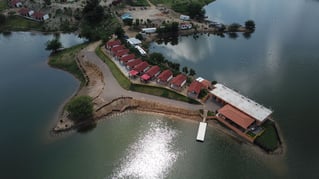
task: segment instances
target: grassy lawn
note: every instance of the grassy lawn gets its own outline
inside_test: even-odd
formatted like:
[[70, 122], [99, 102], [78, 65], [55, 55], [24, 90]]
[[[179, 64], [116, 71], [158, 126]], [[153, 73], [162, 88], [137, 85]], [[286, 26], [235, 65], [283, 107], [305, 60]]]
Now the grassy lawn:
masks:
[[122, 88], [129, 90], [131, 85], [131, 83], [129, 79], [120, 71], [115, 63], [111, 60], [102, 52], [100, 48], [97, 48], [95, 51], [98, 56], [108, 65], [113, 75], [119, 83]]
[[42, 23], [26, 19], [22, 17], [18, 16], [9, 16], [7, 19], [6, 23], [3, 27], [3, 29], [10, 30], [20, 31], [29, 30], [36, 30], [41, 31], [42, 29]]
[[268, 151], [273, 151], [278, 148], [279, 144], [278, 136], [276, 131], [275, 126], [272, 122], [268, 120], [261, 126], [266, 129], [265, 130], [263, 134], [260, 136], [256, 138], [255, 143], [259, 145], [263, 148]]
[[85, 78], [80, 70], [77, 65], [75, 60], [76, 58], [76, 56], [80, 50], [86, 46], [88, 45], [86, 44], [81, 44], [63, 50], [50, 56], [49, 61], [49, 65], [53, 67], [61, 69], [69, 72], [75, 76], [76, 78], [80, 80], [81, 84], [81, 86], [83, 86], [85, 82]]
[[127, 90], [130, 90], [139, 92], [167, 98], [186, 102], [194, 104], [200, 104], [199, 102], [195, 100], [182, 95], [173, 91], [169, 90], [165, 88], [136, 84], [132, 84], [128, 78], [118, 69], [117, 65], [104, 54], [101, 50], [101, 48], [97, 48], [95, 51], [98, 56], [108, 65], [113, 75], [117, 80], [121, 86], [122, 87]]
[[7, 8], [7, 1], [5, 0], [0, 0], [0, 11], [1, 11]]
[[186, 102], [193, 104], [200, 104], [199, 102], [195, 100], [188, 97], [182, 95], [174, 91], [172, 91], [168, 89], [160, 87], [143, 85], [137, 84], [133, 84], [130, 89], [133, 91], [135, 91], [139, 92], [153, 95], [158, 96], [164, 97], [166, 98], [173, 99]]

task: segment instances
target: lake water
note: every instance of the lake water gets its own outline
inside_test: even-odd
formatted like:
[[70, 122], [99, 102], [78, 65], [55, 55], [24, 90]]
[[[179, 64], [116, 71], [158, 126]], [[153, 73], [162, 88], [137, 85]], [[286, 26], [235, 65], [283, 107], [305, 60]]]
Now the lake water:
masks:
[[[53, 36], [19, 32], [6, 36], [0, 35], [0, 101], [1, 124], [0, 139], [0, 178], [254, 178], [298, 178], [302, 177], [317, 178], [319, 166], [319, 146], [316, 139], [319, 135], [318, 122], [316, 115], [319, 88], [318, 79], [319, 66], [318, 39], [319, 26], [316, 20], [319, 16], [319, 2], [314, 0], [255, 1], [251, 0], [236, 1], [224, 0], [215, 2], [206, 7], [209, 18], [216, 21], [227, 23], [238, 22], [243, 23], [248, 19], [254, 19], [257, 28], [250, 39], [245, 39], [240, 33], [238, 39], [223, 38], [204, 35], [195, 40], [191, 37], [180, 38], [177, 46], [152, 44], [152, 51], [165, 52], [168, 58], [195, 69], [198, 75], [208, 79], [222, 82], [274, 110], [274, 117], [280, 125], [287, 147], [286, 156], [271, 156], [263, 155], [246, 145], [241, 144], [213, 127], [208, 127], [204, 144], [195, 142], [198, 124], [191, 121], [173, 120], [163, 116], [129, 113], [112, 117], [99, 123], [95, 129], [86, 133], [71, 133], [60, 137], [50, 138], [48, 132], [53, 125], [60, 106], [80, 85], [72, 76], [65, 72], [51, 68], [47, 64], [48, 52], [44, 50], [46, 41]], [[84, 41], [73, 35], [61, 35], [61, 41], [65, 47]]]

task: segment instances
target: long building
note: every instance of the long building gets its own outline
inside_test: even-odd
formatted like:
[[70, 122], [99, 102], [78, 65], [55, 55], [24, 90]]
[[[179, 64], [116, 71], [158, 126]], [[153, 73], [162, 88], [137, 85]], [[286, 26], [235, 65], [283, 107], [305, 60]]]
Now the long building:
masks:
[[257, 134], [262, 130], [255, 130], [263, 123], [264, 123], [273, 112], [272, 110], [265, 107], [250, 99], [227, 87], [219, 83], [214, 85], [212, 90], [210, 92], [215, 100], [223, 105], [217, 112], [217, 116], [220, 122], [224, 123], [224, 124], [232, 129], [240, 135], [253, 142], [253, 139], [247, 137], [246, 133], [249, 131]]

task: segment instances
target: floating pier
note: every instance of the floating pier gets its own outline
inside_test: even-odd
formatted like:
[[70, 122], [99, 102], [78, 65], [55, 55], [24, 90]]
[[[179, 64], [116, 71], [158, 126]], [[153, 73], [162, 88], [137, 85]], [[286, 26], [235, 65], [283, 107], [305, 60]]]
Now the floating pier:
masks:
[[197, 135], [196, 140], [202, 142], [204, 141], [206, 131], [207, 123], [205, 122], [200, 122], [199, 124], [198, 131]]

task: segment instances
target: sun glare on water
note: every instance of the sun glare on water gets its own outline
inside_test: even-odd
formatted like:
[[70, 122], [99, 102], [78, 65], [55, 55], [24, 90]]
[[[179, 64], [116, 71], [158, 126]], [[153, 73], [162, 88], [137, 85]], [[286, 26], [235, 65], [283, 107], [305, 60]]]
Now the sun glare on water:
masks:
[[173, 150], [173, 140], [177, 135], [177, 131], [166, 126], [163, 122], [159, 121], [153, 121], [149, 129], [139, 137], [137, 141], [128, 148], [126, 156], [122, 159], [119, 168], [112, 174], [111, 178], [164, 178], [168, 173], [170, 169], [179, 156], [178, 152]]

